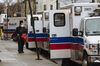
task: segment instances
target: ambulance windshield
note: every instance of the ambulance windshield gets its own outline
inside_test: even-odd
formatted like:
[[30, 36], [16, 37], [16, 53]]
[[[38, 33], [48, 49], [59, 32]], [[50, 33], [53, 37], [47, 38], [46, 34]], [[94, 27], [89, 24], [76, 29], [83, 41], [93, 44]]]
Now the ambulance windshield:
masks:
[[95, 19], [90, 19], [86, 20], [85, 25], [85, 32], [87, 36], [93, 36], [100, 35], [100, 19], [98, 18], [93, 18]]

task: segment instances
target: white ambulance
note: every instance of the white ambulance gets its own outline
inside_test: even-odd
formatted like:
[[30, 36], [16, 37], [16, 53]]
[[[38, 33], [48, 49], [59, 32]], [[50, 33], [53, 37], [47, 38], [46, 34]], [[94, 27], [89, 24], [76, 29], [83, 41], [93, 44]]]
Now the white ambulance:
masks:
[[[35, 34], [34, 36], [33, 26], [31, 24], [31, 16], [29, 15], [27, 15], [27, 19], [28, 29], [28, 39], [27, 48], [31, 49], [36, 48], [35, 45], [35, 41], [34, 43], [35, 39], [34, 38]], [[35, 27], [34, 25], [35, 29], [35, 33], [39, 38], [40, 36], [39, 35], [43, 34], [43, 26], [42, 19], [42, 15], [38, 15], [40, 14], [36, 15], [33, 15], [34, 23]], [[42, 38], [38, 39], [36, 40], [42, 40], [40, 39]]]
[[[99, 13], [99, 9], [100, 5], [99, 3], [72, 3], [74, 4], [70, 4], [62, 8], [60, 9], [62, 10], [55, 10], [46, 12], [45, 16], [42, 16], [47, 18], [44, 18], [43, 24], [45, 24], [48, 26], [43, 25], [44, 29], [45, 27], [44, 33], [47, 33], [49, 35], [48, 40], [49, 38], [48, 43], [44, 43], [44, 45], [48, 46], [47, 49], [48, 47], [48, 51], [50, 54], [50, 58], [53, 59], [61, 59], [66, 58], [66, 60], [63, 60], [65, 62], [66, 61], [66, 65], [69, 66], [73, 66], [73, 60], [75, 65], [75, 63], [81, 65], [83, 64], [87, 65], [89, 63], [95, 62], [96, 60], [100, 61], [99, 47], [100, 49], [99, 42], [100, 36], [99, 31], [100, 17], [98, 17]], [[44, 22], [48, 22], [48, 24], [46, 23]], [[94, 30], [94, 32], [91, 31]], [[47, 20], [49, 21], [44, 21]], [[45, 51], [45, 46], [44, 49]], [[95, 17], [94, 15], [95, 13]], [[79, 34], [81, 35], [78, 35]]]
[[[79, 39], [75, 39], [75, 42], [72, 47], [71, 52], [71, 58], [66, 60], [77, 62], [76, 63], [82, 64], [86, 66], [90, 65], [88, 64], [93, 64], [94, 62], [98, 60], [100, 62], [100, 51], [99, 53], [100, 49], [99, 43], [100, 37], [100, 32], [99, 34], [100, 28], [100, 11], [99, 13], [100, 9], [99, 11], [100, 7], [100, 3], [72, 3], [74, 4], [70, 4], [62, 8], [67, 9], [69, 10], [70, 8], [69, 21], [70, 27], [72, 36], [74, 36], [74, 38], [80, 37], [81, 39], [82, 37], [82, 41], [83, 41], [82, 43], [80, 39]], [[78, 40], [79, 43], [76, 43], [77, 41]], [[67, 63], [69, 65], [71, 66], [70, 62], [69, 64]], [[100, 63], [98, 63], [99, 66], [100, 64]]]
[[[43, 14], [43, 22], [39, 24], [43, 24], [42, 25], [38, 27], [41, 27], [40, 31], [42, 29], [44, 30], [40, 33], [37, 33], [35, 29], [36, 34], [32, 34], [33, 36], [33, 41], [42, 42], [40, 48], [44, 50], [48, 51], [51, 60], [52, 59], [56, 59], [57, 61], [59, 60], [63, 60], [62, 62], [62, 66], [71, 66], [76, 65], [74, 66], [83, 65], [88, 65], [88, 63], [91, 63], [97, 61], [97, 60], [100, 61], [100, 48], [99, 44], [100, 40], [99, 41], [100, 37], [99, 31], [100, 23], [100, 17], [95, 16], [95, 17], [92, 15], [99, 15], [98, 10], [100, 9], [96, 9], [100, 7], [100, 4], [98, 3], [74, 3], [63, 7], [61, 10], [55, 10], [45, 11]], [[34, 36], [35, 36], [37, 40], [34, 40]], [[37, 25], [35, 24], [35, 26], [39, 26]]]
[[[26, 27], [27, 27], [26, 21], [26, 17], [8, 17], [8, 22], [6, 17], [4, 20], [3, 24], [4, 36], [5, 40], [6, 38], [11, 39], [12, 35], [15, 34], [16, 27], [20, 26], [19, 25], [19, 22], [22, 21], [23, 21]], [[14, 40], [14, 37], [13, 38]]]

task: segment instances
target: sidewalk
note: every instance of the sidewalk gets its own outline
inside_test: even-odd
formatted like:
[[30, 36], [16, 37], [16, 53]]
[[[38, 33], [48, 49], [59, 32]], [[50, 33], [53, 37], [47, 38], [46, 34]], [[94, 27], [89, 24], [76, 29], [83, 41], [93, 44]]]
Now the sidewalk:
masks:
[[18, 54], [17, 49], [17, 43], [14, 42], [10, 40], [11, 41], [8, 41], [0, 40], [0, 58], [2, 61], [1, 63], [0, 61], [0, 66], [58, 66], [58, 64], [56, 64], [47, 59], [46, 59], [42, 57], [41, 56], [42, 60], [34, 60], [37, 58], [36, 53], [26, 49], [24, 49], [24, 52], [26, 53], [22, 54]]

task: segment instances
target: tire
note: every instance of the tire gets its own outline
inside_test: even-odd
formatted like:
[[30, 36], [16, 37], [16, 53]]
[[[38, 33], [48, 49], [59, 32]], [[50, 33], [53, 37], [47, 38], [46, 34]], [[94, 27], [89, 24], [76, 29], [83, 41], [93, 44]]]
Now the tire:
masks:
[[62, 65], [60, 66], [71, 66], [70, 63], [71, 62], [70, 59], [63, 59], [62, 61]]
[[83, 56], [83, 61], [82, 66], [88, 66], [88, 55], [86, 51], [84, 49]]
[[17, 41], [18, 39], [18, 37], [16, 33], [14, 33], [13, 35], [12, 33], [11, 39], [13, 39], [13, 41]]

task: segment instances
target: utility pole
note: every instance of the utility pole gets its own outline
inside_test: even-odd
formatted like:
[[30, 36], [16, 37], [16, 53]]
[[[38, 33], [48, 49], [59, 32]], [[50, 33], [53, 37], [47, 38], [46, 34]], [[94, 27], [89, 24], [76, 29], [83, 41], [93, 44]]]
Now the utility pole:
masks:
[[[33, 28], [33, 32], [34, 32], [33, 34], [35, 35], [35, 29], [34, 21], [33, 17], [31, 4], [30, 0], [28, 0], [30, 12], [31, 18], [31, 24]], [[36, 35], [35, 37], [34, 35], [36, 49], [37, 56], [37, 60], [42, 60], [40, 58], [38, 45], [36, 39]]]
[[6, 31], [7, 33], [5, 37], [5, 40], [8, 40], [9, 36], [8, 38], [8, 17], [9, 5], [12, 0], [5, 0], [6, 11], [5, 9], [5, 11], [7, 15], [6, 21], [7, 21]]
[[[8, 29], [8, 11], [9, 3], [7, 1], [7, 12], [6, 10], [7, 14], [7, 31]], [[6, 40], [8, 40], [8, 30], [7, 32], [7, 36]]]
[[9, 4], [9, 0], [6, 0], [6, 7], [7, 19], [7, 33], [5, 38], [6, 38], [7, 41], [8, 39], [8, 14]]

